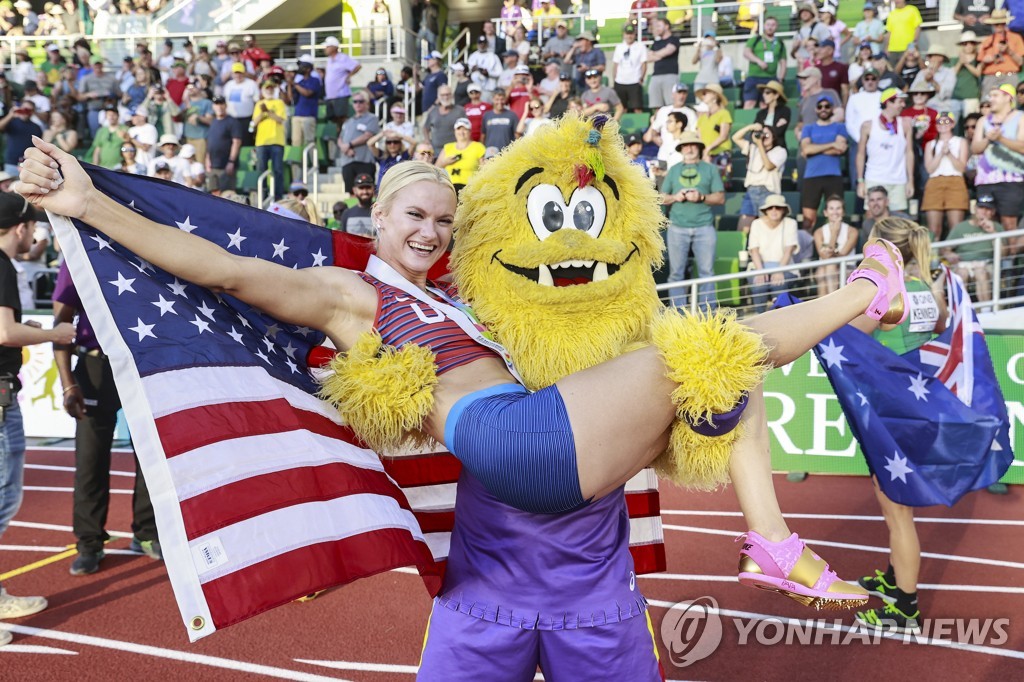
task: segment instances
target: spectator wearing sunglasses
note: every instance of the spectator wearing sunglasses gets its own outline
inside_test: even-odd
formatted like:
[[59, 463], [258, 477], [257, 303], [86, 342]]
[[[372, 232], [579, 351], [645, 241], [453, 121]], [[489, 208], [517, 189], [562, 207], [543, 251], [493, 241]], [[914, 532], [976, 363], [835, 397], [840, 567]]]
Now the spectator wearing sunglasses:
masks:
[[388, 169], [401, 162], [409, 160], [413, 157], [409, 151], [415, 144], [415, 139], [403, 136], [395, 130], [386, 128], [369, 139], [367, 144], [372, 154], [377, 160], [378, 169], [376, 177], [376, 186], [379, 187], [381, 179]]
[[859, 197], [866, 198], [867, 189], [876, 186], [884, 187], [889, 197], [889, 205], [892, 210], [900, 211], [908, 208], [908, 201], [914, 192], [914, 165], [913, 123], [909, 118], [901, 116], [906, 95], [898, 89], [890, 88], [882, 93], [880, 98], [882, 108], [880, 116], [862, 122], [860, 141], [857, 157], [857, 193]]
[[367, 174], [372, 177], [376, 169], [372, 153], [368, 141], [381, 130], [377, 117], [369, 111], [368, 96], [362, 92], [358, 92], [350, 98], [354, 111], [353, 116], [344, 121], [338, 139], [338, 164], [342, 169], [342, 174], [347, 191], [351, 194], [356, 175]]
[[801, 204], [804, 228], [809, 234], [813, 232], [821, 203], [829, 196], [843, 193], [844, 181], [840, 159], [848, 151], [848, 140], [844, 123], [834, 121], [834, 101], [822, 92], [812, 99], [817, 119], [815, 123], [803, 125], [800, 142], [800, 154], [805, 160], [805, 169], [802, 175]]
[[111, 169], [114, 170], [135, 175], [148, 175], [147, 165], [138, 160], [137, 148], [134, 144], [125, 142], [120, 148], [121, 158], [121, 162]]
[[849, 141], [848, 168], [855, 168], [857, 149], [860, 142], [860, 130], [863, 123], [880, 115], [881, 109], [879, 82], [879, 73], [872, 67], [868, 67], [861, 76], [862, 88], [850, 96], [845, 109], [845, 124]]

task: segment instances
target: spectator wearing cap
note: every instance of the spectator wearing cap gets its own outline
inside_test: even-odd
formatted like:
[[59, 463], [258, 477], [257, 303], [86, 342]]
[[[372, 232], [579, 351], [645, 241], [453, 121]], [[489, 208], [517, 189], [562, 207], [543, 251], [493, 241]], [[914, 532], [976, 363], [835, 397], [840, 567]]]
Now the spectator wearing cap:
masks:
[[103, 58], [98, 56], [93, 58], [93, 71], [81, 79], [77, 87], [77, 97], [79, 102], [85, 105], [87, 112], [87, 120], [91, 136], [95, 135], [101, 124], [100, 115], [107, 103], [107, 99], [119, 97], [116, 74], [106, 73]]
[[471, 138], [475, 141], [481, 141], [482, 137], [482, 130], [483, 116], [492, 109], [491, 105], [483, 101], [481, 95], [481, 87], [474, 83], [469, 86], [468, 91], [470, 98], [470, 102], [464, 107], [465, 117], [471, 122]]
[[205, 165], [196, 160], [196, 151], [192, 144], [183, 144], [179, 153], [179, 157], [185, 162], [182, 164], [183, 172], [183, 184], [187, 187], [201, 190], [205, 189], [206, 182], [205, 173]]
[[191, 82], [186, 73], [187, 63], [180, 56], [175, 58], [170, 70], [170, 74], [166, 80], [165, 87], [171, 100], [181, 108], [185, 99], [186, 91]]
[[848, 141], [844, 124], [833, 120], [834, 100], [820, 93], [811, 100], [816, 104], [816, 122], [803, 126], [800, 137], [800, 154], [805, 160], [805, 167], [801, 175], [801, 206], [804, 228], [808, 234], [812, 234], [822, 200], [834, 194], [843, 195], [844, 177], [841, 169], [840, 158], [847, 153]]
[[515, 138], [515, 133], [519, 120], [516, 114], [507, 108], [507, 97], [503, 91], [497, 91], [494, 96], [492, 104], [492, 110], [485, 113], [482, 120], [483, 132], [483, 141], [484, 147], [494, 147], [501, 150], [513, 142]]
[[856, 92], [851, 95], [845, 108], [845, 124], [849, 141], [848, 168], [852, 169], [856, 168], [856, 156], [861, 137], [861, 126], [864, 122], [878, 117], [881, 112], [881, 106], [878, 74], [874, 69], [869, 67], [862, 75], [862, 87]]
[[830, 38], [831, 34], [827, 25], [819, 20], [816, 6], [810, 2], [802, 2], [797, 6], [800, 26], [793, 39], [790, 56], [801, 64], [812, 60], [815, 55], [815, 49], [821, 42]]
[[909, 198], [914, 195], [914, 174], [915, 160], [913, 148], [913, 127], [910, 120], [900, 114], [904, 107], [905, 94], [894, 88], [890, 88], [880, 94], [881, 111], [879, 116], [863, 121], [861, 127], [857, 158], [857, 195], [866, 199], [867, 188], [878, 186], [885, 187], [891, 208], [895, 210], [907, 210]]
[[866, 69], [871, 68], [871, 56], [873, 53], [873, 49], [871, 45], [865, 42], [860, 44], [857, 49], [853, 61], [848, 64], [848, 77], [852, 91], [857, 92], [857, 83]]
[[616, 91], [602, 84], [601, 74], [596, 70], [588, 70], [584, 76], [588, 87], [580, 96], [584, 106], [583, 115], [588, 117], [598, 114], [606, 114], [619, 120], [624, 112], [624, 107]]
[[247, 34], [243, 36], [244, 48], [241, 55], [243, 61], [252, 67], [253, 69], [263, 61], [268, 61], [273, 62], [272, 58], [262, 47], [258, 45], [257, 40], [253, 34]]
[[347, 191], [352, 191], [355, 176], [364, 173], [369, 174], [372, 178], [375, 168], [373, 155], [368, 145], [368, 141], [381, 130], [377, 117], [369, 111], [369, 98], [364, 92], [358, 92], [351, 98], [355, 113], [342, 126], [338, 139], [338, 164], [341, 168]]
[[180, 111], [179, 107], [171, 101], [162, 85], [157, 83], [150, 90], [147, 98], [142, 105], [148, 112], [147, 120], [155, 126], [159, 135], [175, 132], [175, 119]]
[[952, 111], [952, 103], [953, 95], [956, 85], [956, 77], [951, 68], [947, 67], [948, 57], [946, 51], [941, 45], [936, 44], [927, 49], [927, 60], [924, 67], [918, 74], [911, 86], [910, 90], [925, 84], [932, 86], [934, 92], [928, 105], [939, 111]]
[[[891, 87], [895, 87], [904, 90], [908, 85], [899, 74], [894, 71], [887, 58], [884, 53], [877, 53], [871, 56], [871, 67], [878, 73], [879, 81], [879, 90], [885, 90]], [[861, 86], [861, 82], [857, 82], [857, 89]]]
[[42, 126], [31, 120], [34, 112], [34, 105], [29, 101], [11, 107], [0, 120], [0, 129], [4, 134], [4, 171], [12, 175], [18, 175], [19, 171], [18, 167], [24, 155], [25, 150], [32, 145], [31, 139], [33, 135], [41, 138], [43, 134]]
[[136, 150], [136, 160], [147, 165], [156, 149], [159, 134], [155, 126], [148, 121], [149, 112], [145, 106], [139, 106], [129, 119], [131, 124], [127, 132], [127, 138], [134, 146]]
[[903, 108], [899, 116], [909, 119], [913, 127], [913, 145], [917, 170], [917, 188], [922, 190], [927, 176], [923, 166], [923, 149], [925, 144], [935, 139], [938, 134], [936, 124], [938, 113], [930, 104], [930, 100], [935, 91], [933, 86], [925, 82], [920, 82], [909, 89], [910, 105]]
[[954, 134], [955, 118], [951, 112], [941, 112], [937, 119], [938, 137], [925, 145], [923, 163], [927, 177], [920, 209], [925, 214], [928, 226], [932, 233], [934, 241], [941, 241], [945, 226], [950, 229], [963, 220], [969, 207], [969, 195], [964, 175], [969, 155], [969, 142]]
[[455, 105], [451, 86], [444, 84], [438, 90], [438, 100], [432, 108], [428, 111], [423, 124], [423, 132], [435, 150], [435, 154], [439, 154], [444, 145], [455, 140], [454, 129], [454, 124], [457, 119], [465, 117], [465, 111], [463, 107]]
[[339, 49], [341, 44], [335, 36], [329, 36], [323, 43], [326, 56], [324, 87], [325, 91], [325, 102], [327, 110], [327, 118], [334, 121], [336, 125], [340, 126], [345, 122], [348, 115], [349, 99], [352, 95], [350, 85], [351, 77], [360, 71], [361, 65], [352, 57]]
[[357, 203], [347, 208], [338, 219], [340, 231], [368, 238], [375, 238], [376, 234], [371, 217], [371, 212], [375, 194], [374, 177], [368, 173], [358, 173], [353, 180], [353, 188], [351, 192]]
[[788, 106], [784, 88], [779, 81], [771, 81], [758, 86], [764, 106], [759, 109], [755, 115], [755, 122], [774, 129], [779, 143], [784, 145], [785, 135], [792, 120], [792, 112]]
[[648, 106], [654, 112], [663, 107], [673, 105], [673, 88], [679, 81], [679, 38], [672, 33], [671, 26], [666, 18], [658, 16], [651, 19], [651, 31], [654, 39], [648, 53], [648, 60], [652, 63], [650, 80], [648, 84]]
[[648, 56], [646, 46], [641, 42], [637, 41], [637, 31], [635, 23], [627, 23], [623, 30], [623, 42], [617, 45], [614, 51], [612, 59], [613, 71], [612, 79], [615, 92], [625, 108], [634, 113], [640, 113], [643, 109], [643, 92], [642, 85], [646, 76]]
[[212, 103], [208, 97], [207, 91], [200, 78], [196, 76], [190, 84], [186, 92], [185, 105], [183, 113], [183, 136], [188, 144], [192, 145], [195, 151], [195, 161], [203, 165], [205, 160], [209, 127], [213, 119], [213, 112]]
[[256, 102], [260, 96], [260, 89], [256, 82], [247, 75], [244, 65], [240, 62], [235, 62], [232, 66], [232, 79], [225, 84], [223, 94], [227, 103], [227, 113], [239, 122], [244, 132], [243, 139], [243, 144], [251, 146], [254, 138], [253, 131], [248, 128], [255, 110]]
[[819, 11], [819, 18], [828, 28], [830, 32], [830, 38], [833, 43], [833, 58], [836, 62], [841, 61], [841, 51], [845, 44], [852, 39], [852, 33], [844, 22], [838, 19], [836, 13], [838, 0], [828, 0], [821, 7]]
[[519, 67], [521, 59], [519, 53], [514, 50], [508, 50], [501, 55], [503, 62], [502, 66], [503, 70], [497, 81], [497, 89], [505, 90], [507, 92], [508, 88], [511, 86], [515, 76], [515, 70]]
[[166, 39], [162, 46], [160, 55], [156, 58], [155, 65], [161, 76], [161, 81], [165, 81], [169, 74], [172, 65], [175, 60], [173, 52], [173, 41], [170, 39]]
[[[222, 62], [219, 72], [219, 83], [224, 86], [233, 79], [233, 74], [237, 72], [250, 75], [254, 75], [254, 70], [250, 70], [242, 59], [241, 54], [241, 47], [236, 43], [230, 43], [227, 47], [227, 55], [228, 59]], [[235, 68], [235, 63], [241, 66], [240, 70]]]
[[421, 88], [422, 90], [422, 107], [423, 111], [427, 111], [435, 104], [437, 97], [437, 92], [441, 85], [449, 83], [446, 73], [442, 70], [442, 56], [440, 52], [434, 51], [428, 55], [427, 62], [427, 72], [422, 78]]
[[778, 28], [778, 20], [774, 17], [766, 17], [763, 22], [762, 31], [747, 40], [742, 54], [748, 63], [748, 74], [743, 87], [743, 108], [748, 109], [754, 108], [761, 99], [759, 87], [773, 81], [780, 82], [784, 80], [787, 68], [784, 40], [776, 35]]
[[[251, 122], [255, 129], [255, 149], [257, 156], [257, 170], [261, 174], [267, 170], [269, 164], [273, 166], [274, 189], [274, 200], [282, 199], [285, 190], [284, 175], [284, 148], [286, 140], [286, 131], [288, 126], [286, 105], [276, 94], [277, 89], [272, 82], [266, 81], [261, 88], [261, 98], [255, 107]], [[361, 93], [356, 97], [362, 98], [365, 106], [365, 95]]]
[[[759, 208], [759, 217], [751, 224], [747, 244], [751, 264], [755, 270], [760, 270], [785, 266], [795, 261], [795, 256], [799, 246], [797, 222], [789, 216], [790, 208], [781, 194], [775, 193], [767, 196]], [[769, 274], [755, 274], [752, 284], [751, 293], [755, 313], [766, 312], [770, 298], [775, 298], [789, 287], [790, 283], [798, 277], [798, 271], [786, 271]]]
[[[214, 75], [225, 74], [225, 65], [231, 63], [231, 56], [228, 52], [228, 44], [224, 39], [216, 40], [214, 52], [211, 56], [211, 65]], [[225, 79], [220, 79], [219, 84], [223, 83]]]
[[[681, 161], [668, 169], [660, 188], [662, 204], [668, 206], [669, 223], [667, 231], [667, 247], [669, 266], [668, 282], [683, 282], [692, 255], [697, 267], [697, 277], [705, 278], [713, 276], [717, 237], [711, 206], [724, 204], [725, 198], [724, 185], [717, 167], [703, 160], [704, 144], [696, 132], [683, 132], [676, 149], [681, 153]], [[697, 304], [702, 308], [713, 308], [717, 306], [714, 282], [699, 285]], [[671, 290], [671, 305], [678, 308], [686, 308], [689, 290], [683, 287]]]
[[382, 68], [378, 68], [375, 72], [373, 80], [367, 86], [367, 90], [374, 103], [382, 99], [388, 99], [394, 95], [394, 86], [386, 70]]
[[644, 141], [660, 147], [663, 143], [664, 129], [669, 113], [674, 112], [680, 113], [685, 117], [684, 130], [697, 132], [697, 113], [690, 107], [686, 103], [689, 93], [689, 87], [686, 83], [678, 82], [672, 88], [672, 98], [670, 104], [660, 107], [654, 116], [648, 129], [644, 134]]
[[956, 62], [951, 68], [955, 78], [951, 107], [958, 118], [979, 111], [981, 95], [980, 85], [981, 73], [981, 65], [978, 61], [978, 50], [979, 40], [973, 31], [965, 31], [961, 36], [958, 42], [958, 56]]
[[159, 154], [149, 162], [149, 175], [159, 178], [158, 172], [162, 166], [167, 166], [171, 174], [170, 180], [179, 184], [185, 185], [185, 178], [189, 170], [188, 165], [191, 162], [179, 156], [181, 146], [176, 136], [172, 134], [163, 134], [158, 142]]
[[319, 104], [323, 86], [322, 82], [313, 67], [313, 58], [307, 55], [303, 55], [298, 58], [297, 67], [297, 73], [287, 79], [287, 88], [294, 108], [291, 120], [290, 140], [292, 145], [302, 147], [316, 141], [316, 127]]
[[642, 156], [644, 142], [642, 136], [636, 133], [628, 134], [624, 139], [624, 143], [630, 162], [641, 167], [645, 175], [651, 178], [651, 169], [647, 159]]
[[[1024, 205], [1024, 193], [1020, 190], [1024, 179], [1024, 113], [1015, 109], [1016, 91], [1011, 84], [1003, 84], [987, 92], [991, 105], [991, 113], [981, 118], [972, 140], [971, 151], [979, 155], [975, 183], [979, 195], [988, 193], [994, 197], [1003, 228], [1008, 232], [1017, 229], [1019, 216]], [[1024, 239], [1017, 238], [1012, 246], [1018, 253], [1024, 252]]]
[[[471, 139], [471, 125], [467, 118], [459, 118], [454, 125], [455, 141], [449, 143], [444, 146], [435, 163], [439, 167], [445, 169], [452, 181], [457, 193], [464, 187], [472, 175], [476, 173], [487, 148], [487, 146]], [[497, 103], [497, 95], [502, 93], [496, 93], [495, 103]]]
[[572, 75], [563, 73], [559, 75], [559, 89], [549, 97], [545, 103], [545, 112], [550, 120], [556, 120], [564, 115], [568, 109], [569, 103], [574, 97], [574, 84]]
[[983, 37], [992, 34], [991, 26], [983, 21], [989, 17], [998, 4], [1004, 4], [993, 0], [958, 0], [953, 11], [953, 18], [960, 22], [965, 31], [970, 31], [979, 36]]
[[23, 47], [20, 47], [15, 50], [16, 58], [16, 64], [11, 70], [10, 80], [23, 86], [27, 81], [36, 79], [36, 68], [27, 50]]
[[[387, 121], [384, 125], [384, 130], [390, 130], [394, 131], [404, 138], [413, 139], [417, 136], [413, 122], [407, 120], [406, 109], [400, 104], [393, 104], [390, 109], [391, 120]], [[411, 145], [407, 145], [407, 149], [411, 149]]]
[[490, 102], [498, 86], [499, 80], [503, 72], [503, 68], [501, 60], [497, 55], [490, 51], [486, 37], [481, 35], [477, 40], [477, 49], [468, 57], [466, 65], [469, 71], [470, 80], [481, 87], [483, 100]]
[[824, 89], [821, 84], [821, 71], [815, 67], [809, 67], [800, 71], [797, 76], [801, 91], [800, 114], [797, 130], [798, 137], [803, 126], [816, 123], [820, 118], [817, 112], [817, 103], [822, 98], [828, 99], [832, 105], [831, 113], [832, 117], [831, 121], [840, 122], [844, 121], [844, 111], [841, 98], [837, 91]]
[[916, 45], [912, 43], [908, 46], [894, 66], [895, 70], [899, 73], [904, 82], [908, 85], [912, 84], [923, 67], [923, 59]]
[[554, 33], [557, 22], [561, 20], [563, 13], [552, 0], [540, 0], [540, 7], [534, 9], [533, 14], [536, 33], [545, 40], [549, 39]]
[[862, 12], [863, 17], [855, 26], [853, 30], [854, 39], [861, 45], [869, 44], [872, 54], [883, 52], [883, 43], [886, 30], [884, 24], [878, 17], [878, 13], [874, 3], [869, 2], [864, 5]]
[[575, 81], [578, 91], [582, 92], [586, 88], [585, 75], [587, 71], [596, 69], [603, 74], [606, 66], [606, 59], [603, 51], [595, 49], [593, 45], [595, 41], [594, 35], [587, 30], [577, 36], [573, 46], [565, 57], [565, 62], [573, 64], [575, 75]]
[[207, 137], [206, 174], [208, 192], [220, 192], [235, 188], [236, 184], [235, 180], [243, 136], [243, 128], [240, 122], [227, 114], [227, 104], [224, 96], [215, 96], [212, 101], [213, 115]]
[[835, 91], [839, 93], [842, 103], [845, 105], [849, 97], [849, 77], [847, 65], [834, 59], [834, 52], [835, 44], [832, 39], [827, 39], [820, 44], [816, 50], [817, 62], [817, 67], [821, 73], [821, 85], [823, 89]]
[[526, 116], [527, 103], [537, 92], [533, 84], [532, 76], [528, 67], [524, 64], [515, 68], [512, 82], [506, 90], [506, 94], [508, 98], [509, 107], [516, 115], [520, 121]]
[[67, 62], [60, 52], [59, 46], [54, 43], [50, 43], [45, 46], [47, 60], [38, 68], [44, 75], [46, 82], [51, 86], [56, 84], [61, 78], [61, 72], [67, 66]]
[[544, 63], [544, 78], [537, 83], [537, 88], [539, 96], [546, 101], [555, 93], [559, 91], [559, 78], [561, 74], [560, 61], [554, 59], [550, 59]]
[[[942, 257], [967, 284], [975, 282], [975, 300], [979, 302], [990, 301], [992, 297], [992, 266], [994, 255], [993, 241], [982, 241], [943, 248], [940, 253]], [[949, 231], [948, 241], [972, 237], [995, 234], [1004, 231], [1003, 225], [999, 222], [995, 198], [989, 194], [983, 194], [978, 197], [975, 209], [975, 215], [969, 219], [958, 223]]]
[[892, 61], [897, 62], [910, 45], [918, 43], [920, 36], [920, 32], [923, 21], [919, 9], [914, 5], [908, 4], [906, 0], [893, 0], [893, 5], [886, 19], [886, 34], [883, 47]]
[[123, 143], [129, 140], [127, 128], [119, 123], [119, 116], [116, 108], [110, 107], [100, 112], [102, 125], [96, 132], [93, 137], [92, 145], [89, 152], [89, 157], [94, 164], [108, 169], [120, 162], [121, 156], [120, 149]]
[[404, 136], [394, 129], [385, 128], [371, 138], [368, 142], [368, 146], [377, 162], [376, 184], [378, 187], [383, 176], [389, 169], [400, 162], [410, 160], [412, 156], [410, 151], [417, 141], [412, 137]]
[[992, 27], [992, 34], [985, 37], [979, 46], [978, 59], [982, 66], [982, 79], [981, 88], [983, 94], [1003, 84], [1016, 85], [1019, 80], [1024, 60], [1024, 40], [1019, 33], [1008, 31], [1008, 25], [1014, 18], [1006, 8], [994, 9], [988, 18], [982, 22]]
[[546, 60], [557, 59], [560, 66], [561, 73], [566, 74], [571, 73], [569, 65], [565, 63], [565, 57], [573, 47], [574, 40], [568, 33], [568, 24], [563, 20], [556, 21], [554, 35], [545, 41], [541, 49], [541, 57]]
[[733, 144], [730, 136], [733, 119], [727, 107], [728, 102], [724, 94], [723, 88], [717, 83], [712, 83], [697, 91], [697, 97], [706, 107], [698, 114], [697, 129], [705, 145], [704, 160], [718, 165], [723, 174], [723, 179], [729, 177], [730, 157]]

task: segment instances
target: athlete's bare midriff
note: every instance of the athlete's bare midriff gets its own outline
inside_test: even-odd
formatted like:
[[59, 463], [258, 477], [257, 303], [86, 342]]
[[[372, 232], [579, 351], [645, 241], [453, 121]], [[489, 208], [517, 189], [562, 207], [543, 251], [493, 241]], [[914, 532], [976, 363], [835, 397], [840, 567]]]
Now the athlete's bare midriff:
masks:
[[434, 407], [424, 422], [424, 430], [439, 442], [444, 442], [445, 425], [449, 412], [462, 397], [474, 392], [502, 384], [519, 383], [509, 372], [501, 359], [496, 356], [492, 358], [484, 358], [452, 369], [440, 376], [434, 391]]

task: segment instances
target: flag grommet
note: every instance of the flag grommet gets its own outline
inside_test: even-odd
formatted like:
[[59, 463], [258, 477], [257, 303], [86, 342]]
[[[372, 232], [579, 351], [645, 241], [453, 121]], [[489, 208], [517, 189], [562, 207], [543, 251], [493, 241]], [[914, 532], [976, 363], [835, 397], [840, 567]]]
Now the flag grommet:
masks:
[[196, 616], [191, 619], [189, 624], [192, 629], [197, 631], [203, 629], [205, 625], [205, 619], [201, 616]]

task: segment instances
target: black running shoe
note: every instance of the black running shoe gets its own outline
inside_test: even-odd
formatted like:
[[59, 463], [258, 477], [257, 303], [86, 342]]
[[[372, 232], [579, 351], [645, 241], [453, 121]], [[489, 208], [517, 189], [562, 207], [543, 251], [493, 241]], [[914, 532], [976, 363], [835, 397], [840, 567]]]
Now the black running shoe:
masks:
[[857, 612], [855, 618], [857, 622], [871, 629], [884, 632], [904, 634], [919, 634], [921, 631], [919, 623], [921, 619], [920, 610], [908, 615], [899, 610], [894, 604], [886, 604], [883, 609], [874, 609], [864, 612]]
[[97, 552], [79, 552], [72, 564], [69, 571], [71, 575], [76, 576], [87, 575], [95, 573], [99, 570], [99, 565], [104, 556], [104, 552], [101, 550]]
[[889, 584], [886, 580], [885, 574], [881, 571], [876, 569], [874, 576], [864, 576], [858, 580], [858, 584], [869, 592], [889, 603], [893, 603], [895, 599], [896, 586]]

